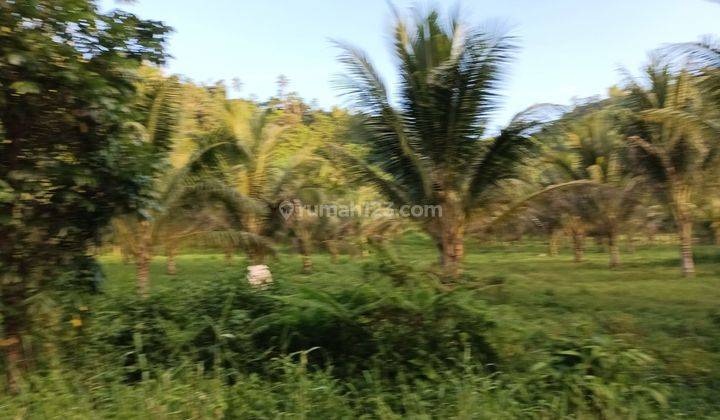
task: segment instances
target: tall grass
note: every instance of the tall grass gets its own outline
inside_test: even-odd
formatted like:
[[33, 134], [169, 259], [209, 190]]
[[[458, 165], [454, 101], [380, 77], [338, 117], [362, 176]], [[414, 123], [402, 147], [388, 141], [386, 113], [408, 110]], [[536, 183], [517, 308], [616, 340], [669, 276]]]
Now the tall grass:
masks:
[[[112, 259], [104, 261], [109, 280], [102, 295], [51, 296], [38, 301], [37, 321], [49, 327], [32, 337], [40, 355], [19, 396], [0, 396], [0, 412], [12, 418], [554, 418], [660, 418], [677, 416], [710, 417], [720, 412], [715, 396], [720, 386], [716, 365], [718, 348], [717, 312], [711, 312], [718, 295], [716, 280], [701, 277], [692, 283], [676, 281], [674, 267], [660, 265], [648, 271], [640, 258], [629, 257], [626, 268], [607, 272], [602, 254], [577, 267], [562, 258], [543, 257], [531, 248], [471, 253], [464, 285], [449, 291], [437, 285], [422, 263], [423, 239], [410, 237], [398, 245], [395, 257], [356, 261], [345, 258], [333, 265], [325, 256], [316, 257], [315, 274], [301, 274], [291, 255], [271, 265], [277, 282], [268, 290], [251, 290], [242, 278], [243, 265], [225, 266], [221, 258], [210, 255], [181, 257], [178, 278], [161, 276], [162, 261], [157, 261], [157, 286], [148, 300], [137, 299], [132, 291], [132, 269]], [[640, 250], [653, 261], [664, 261], [671, 251]], [[701, 270], [720, 270], [710, 261]]]

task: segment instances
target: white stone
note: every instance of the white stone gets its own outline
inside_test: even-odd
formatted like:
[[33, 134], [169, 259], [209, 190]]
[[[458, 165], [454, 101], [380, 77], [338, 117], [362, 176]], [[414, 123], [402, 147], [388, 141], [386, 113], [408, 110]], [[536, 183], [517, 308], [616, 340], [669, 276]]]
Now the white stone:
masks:
[[267, 265], [255, 265], [247, 267], [247, 280], [251, 286], [263, 289], [267, 288], [270, 283], [272, 283], [272, 276], [270, 271]]

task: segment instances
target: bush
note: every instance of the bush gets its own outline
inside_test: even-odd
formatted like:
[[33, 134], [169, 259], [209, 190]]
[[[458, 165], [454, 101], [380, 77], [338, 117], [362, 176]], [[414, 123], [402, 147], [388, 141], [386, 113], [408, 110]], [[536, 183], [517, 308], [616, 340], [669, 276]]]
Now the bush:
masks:
[[492, 326], [482, 305], [468, 292], [460, 291], [445, 293], [429, 288], [400, 289], [366, 286], [331, 294], [311, 289], [301, 289], [297, 294], [276, 297], [283, 303], [276, 312], [259, 321], [263, 326], [256, 339], [284, 352], [291, 352], [315, 348], [311, 362], [323, 366], [329, 362], [334, 366], [336, 374], [343, 376], [356, 374], [364, 370], [378, 368], [392, 377], [402, 371], [413, 372], [431, 377], [433, 370], [452, 367], [457, 357], [468, 347], [478, 362], [486, 364], [495, 362], [497, 356], [485, 337]]
[[521, 399], [536, 404], [535, 410], [549, 414], [558, 415], [562, 413], [599, 418], [648, 418], [651, 413], [658, 413], [658, 407], [665, 408], [667, 403], [662, 385], [652, 382], [648, 369], [653, 361], [651, 357], [639, 350], [629, 347], [622, 342], [605, 336], [569, 337], [547, 340], [542, 352], [541, 361], [537, 363], [526, 373], [521, 374]]
[[[84, 314], [83, 325], [59, 347], [71, 350], [64, 355], [69, 359], [99, 360], [123, 373], [126, 381], [135, 382], [153, 375], [154, 370], [160, 371], [176, 366], [200, 363], [205, 371], [221, 369], [230, 381], [235, 376], [254, 372], [269, 373], [267, 365], [271, 359], [313, 348], [308, 357], [308, 369], [319, 370], [332, 365], [335, 377], [348, 377], [376, 368], [392, 378], [402, 372], [429, 377], [437, 371], [456, 366], [458, 357], [468, 348], [477, 363], [488, 365], [496, 362], [496, 356], [486, 337], [493, 327], [483, 306], [471, 291], [440, 292], [431, 287], [400, 288], [381, 283], [337, 290], [323, 291], [302, 287], [294, 288], [279, 282], [267, 291], [254, 290], [241, 280], [229, 278], [181, 293], [162, 292], [145, 299], [128, 296], [94, 305], [94, 310]], [[88, 352], [78, 359], [74, 348], [80, 344]]]
[[[181, 417], [186, 418], [344, 417], [397, 418], [533, 418], [651, 418], [664, 410], [664, 389], [650, 373], [650, 357], [620, 341], [599, 335], [595, 325], [572, 325], [574, 333], [552, 338], [543, 330], [529, 328], [507, 304], [487, 307], [482, 298], [488, 298], [487, 285], [493, 278], [473, 290], [472, 285], [448, 290], [414, 272], [401, 281], [382, 274], [365, 283], [314, 282], [312, 287], [283, 282], [281, 275], [268, 290], [254, 290], [234, 272], [189, 288], [164, 289], [143, 300], [129, 293], [112, 297], [98, 295], [64, 299], [66, 313], [53, 332], [57, 363], [43, 363], [18, 399], [0, 399], [1, 411], [29, 417], [51, 418], [67, 412], [79, 418]], [[537, 298], [540, 308], [560, 299], [549, 291]], [[78, 317], [80, 326], [69, 323]]]

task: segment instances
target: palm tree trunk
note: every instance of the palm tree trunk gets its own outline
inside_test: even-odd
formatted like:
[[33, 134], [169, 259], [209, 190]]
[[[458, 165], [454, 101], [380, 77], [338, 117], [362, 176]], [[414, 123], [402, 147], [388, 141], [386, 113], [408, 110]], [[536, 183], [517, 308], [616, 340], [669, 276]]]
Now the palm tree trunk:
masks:
[[311, 252], [312, 240], [310, 232], [302, 227], [296, 229], [296, 233], [298, 234], [298, 245], [299, 251], [302, 256], [303, 268], [303, 273], [311, 273], [313, 265], [312, 260], [310, 257]]
[[22, 344], [20, 336], [17, 332], [11, 331], [10, 328], [6, 327], [6, 339], [2, 340], [4, 348], [5, 357], [7, 389], [10, 394], [18, 394], [20, 390], [19, 383], [21, 377], [23, 358]]
[[175, 249], [170, 247], [167, 251], [167, 256], [166, 271], [168, 275], [176, 275], [177, 273], [177, 269], [175, 257]]
[[619, 246], [617, 240], [617, 235], [614, 233], [610, 233], [608, 236], [608, 246], [609, 250], [610, 260], [609, 264], [610, 268], [617, 268], [620, 264], [620, 259]]
[[[22, 280], [8, 276], [3, 283], [2, 306], [2, 312], [4, 328], [4, 339], [0, 340], [0, 347], [2, 347], [5, 361], [6, 379], [6, 385], [9, 392], [16, 395], [20, 390], [19, 384], [24, 368], [25, 358], [22, 341], [22, 333], [24, 329], [24, 318], [23, 314], [24, 296], [24, 290]], [[10, 285], [4, 282], [10, 280]]]
[[635, 254], [637, 246], [637, 239], [632, 231], [627, 234], [628, 252], [631, 254]]
[[680, 244], [681, 262], [682, 274], [686, 277], [692, 277], [695, 273], [695, 268], [693, 254], [692, 221], [689, 217], [684, 217], [678, 221], [679, 225], [679, 234]]
[[149, 296], [150, 278], [150, 264], [152, 256], [152, 242], [152, 233], [149, 221], [144, 220], [140, 222], [140, 241], [138, 249], [136, 264], [136, 272], [138, 292], [141, 297], [145, 298]]
[[584, 257], [584, 236], [581, 232], [573, 231], [572, 236], [574, 255], [574, 262], [578, 263], [583, 261]]
[[245, 230], [249, 232], [254, 234], [258, 234], [260, 230], [260, 224], [255, 214], [251, 212], [247, 212], [242, 219], [242, 221]]
[[441, 252], [440, 259], [440, 263], [444, 273], [450, 278], [456, 278], [460, 276], [461, 272], [461, 265], [464, 254], [464, 236], [463, 228], [458, 226], [446, 226], [441, 236], [439, 244]]
[[136, 263], [136, 273], [137, 281], [138, 293], [142, 298], [146, 298], [149, 296], [150, 280], [150, 257], [146, 254], [138, 257], [138, 261]]
[[677, 225], [678, 233], [680, 244], [681, 272], [684, 277], [692, 277], [695, 273], [695, 268], [693, 256], [693, 248], [692, 225], [693, 223], [691, 211], [689, 207], [691, 202], [690, 197], [690, 189], [681, 185], [673, 184], [672, 193], [675, 220]]
[[311, 273], [313, 268], [313, 265], [312, 260], [309, 255], [303, 255], [302, 259], [303, 263], [303, 272], [306, 273]]
[[337, 263], [338, 261], [339, 252], [337, 242], [336, 244], [334, 240], [330, 240], [326, 242], [327, 249], [331, 256], [331, 262], [333, 263]]
[[550, 234], [549, 242], [548, 247], [548, 254], [551, 256], [557, 256], [559, 244], [560, 236], [562, 232], [560, 230], [554, 229]]
[[[263, 232], [263, 227], [260, 219], [256, 214], [249, 212], [244, 216], [243, 221], [244, 227], [246, 231], [258, 236]], [[248, 257], [253, 264], [258, 265], [265, 263], [265, 256], [263, 251], [258, 247], [251, 245], [247, 251]]]

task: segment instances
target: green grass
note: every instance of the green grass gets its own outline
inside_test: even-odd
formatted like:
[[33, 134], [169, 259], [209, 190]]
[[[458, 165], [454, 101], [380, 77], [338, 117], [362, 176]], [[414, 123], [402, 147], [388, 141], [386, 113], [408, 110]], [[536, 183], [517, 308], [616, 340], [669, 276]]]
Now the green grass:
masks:
[[[402, 386], [381, 381], [373, 385], [372, 375], [358, 379], [336, 379], [331, 372], [319, 371], [298, 375], [305, 367], [297, 358], [277, 359], [278, 376], [249, 373], [242, 375], [243, 387], [231, 386], [205, 372], [194, 378], [186, 367], [170, 366], [144, 386], [116, 384], [94, 388], [103, 396], [86, 397], [76, 394], [89, 387], [87, 378], [57, 390], [44, 382], [21, 398], [34, 409], [28, 411], [18, 408], [19, 398], [0, 400], [0, 407], [31, 417], [56, 417], [63, 406], [78, 405], [78, 417], [105, 415], [124, 417], [151, 415], [161, 418], [215, 417], [221, 414], [231, 417], [353, 417], [360, 416], [391, 418], [414, 416], [479, 418], [560, 417], [567, 407], [527, 403], [511, 384], [530, 380], [535, 364], [548, 358], [547, 343], [605, 337], [651, 356], [654, 360], [643, 374], [645, 379], [660, 385], [668, 397], [668, 405], [650, 409], [657, 417], [720, 418], [720, 286], [720, 248], [706, 246], [697, 248], [698, 274], [694, 279], [681, 278], [676, 249], [670, 245], [639, 248], [634, 254], [624, 253], [621, 268], [607, 269], [607, 255], [590, 246], [584, 263], [574, 263], [569, 248], [554, 257], [545, 256], [545, 247], [539, 243], [509, 245], [468, 242], [466, 252], [464, 286], [475, 290], [478, 306], [486, 306], [495, 327], [490, 339], [501, 358], [501, 372], [441, 374], [427, 382], [410, 382]], [[335, 264], [325, 255], [314, 255], [314, 273], [302, 274], [300, 257], [284, 252], [269, 264], [275, 280], [294, 289], [305, 287], [325, 293], [341, 293], [377, 281], [372, 273], [373, 258], [365, 260], [344, 256]], [[242, 257], [227, 265], [222, 255], [197, 253], [178, 257], [178, 276], [164, 275], [164, 257], [155, 258], [152, 265], [152, 295], [183, 296], [223, 280], [243, 282], [246, 264]], [[134, 294], [134, 269], [112, 255], [101, 258], [107, 277], [104, 294], [88, 304], [112, 308], [114, 300], [131, 299]], [[437, 257], [427, 238], [412, 233], [393, 246], [398, 259], [418, 274], [432, 268]], [[207, 408], [196, 402], [189, 395], [203, 396], [208, 402]], [[365, 391], [354, 390], [362, 381]], [[437, 387], [447, 387], [442, 397]]]

